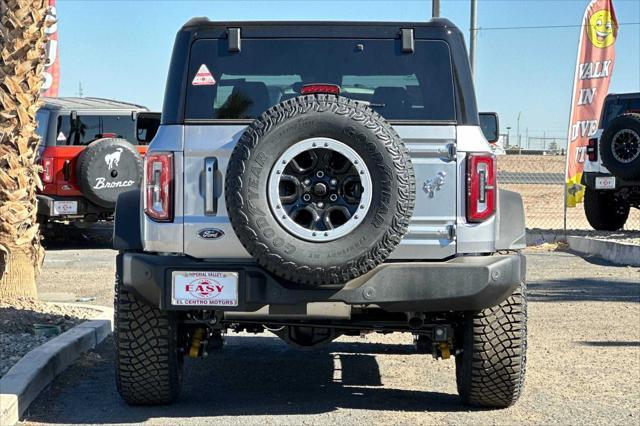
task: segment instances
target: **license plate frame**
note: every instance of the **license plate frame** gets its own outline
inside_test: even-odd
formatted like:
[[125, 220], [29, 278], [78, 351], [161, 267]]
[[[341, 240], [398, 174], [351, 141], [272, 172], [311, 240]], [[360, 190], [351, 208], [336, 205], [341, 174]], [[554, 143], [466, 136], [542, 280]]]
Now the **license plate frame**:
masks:
[[616, 180], [615, 176], [602, 176], [600, 177], [596, 177], [595, 180], [595, 188], [598, 189], [615, 189], [616, 187]]
[[171, 306], [190, 306], [237, 307], [239, 303], [238, 293], [239, 295], [240, 276], [239, 272], [225, 271], [172, 271], [171, 276]]
[[59, 216], [64, 215], [70, 215], [77, 214], [78, 210], [78, 201], [53, 201], [53, 215]]

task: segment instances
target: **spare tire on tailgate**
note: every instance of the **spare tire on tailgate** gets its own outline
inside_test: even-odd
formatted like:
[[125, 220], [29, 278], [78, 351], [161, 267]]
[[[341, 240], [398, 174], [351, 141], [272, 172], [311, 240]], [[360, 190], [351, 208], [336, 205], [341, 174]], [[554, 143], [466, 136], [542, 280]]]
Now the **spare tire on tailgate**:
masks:
[[640, 114], [632, 113], [627, 113], [619, 116], [612, 120], [610, 124], [605, 129], [600, 140], [600, 153], [602, 162], [605, 166], [613, 175], [623, 179], [631, 180], [640, 179]]
[[112, 138], [103, 138], [90, 143], [82, 152], [77, 160], [76, 169], [77, 181], [85, 197], [93, 203], [106, 208], [114, 208], [119, 194], [140, 186], [143, 173], [143, 161], [141, 156], [133, 145], [124, 139]]
[[397, 133], [382, 117], [363, 104], [338, 96], [317, 94], [290, 99], [269, 109], [249, 126], [234, 149], [227, 168], [225, 194], [229, 219], [239, 239], [251, 255], [268, 270], [285, 279], [299, 283], [316, 285], [342, 283], [366, 273], [386, 259], [407, 232], [415, 201], [415, 179], [412, 165], [406, 149]]

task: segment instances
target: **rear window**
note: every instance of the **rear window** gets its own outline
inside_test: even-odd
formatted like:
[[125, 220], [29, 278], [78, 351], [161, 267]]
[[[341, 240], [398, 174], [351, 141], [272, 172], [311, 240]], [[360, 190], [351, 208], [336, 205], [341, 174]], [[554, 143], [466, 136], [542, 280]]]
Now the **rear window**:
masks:
[[618, 99], [612, 98], [605, 104], [602, 117], [602, 121], [600, 127], [604, 129], [608, 126], [611, 121], [620, 115], [626, 113], [640, 113], [640, 97], [633, 97], [635, 98]]
[[[399, 40], [289, 39], [243, 39], [241, 53], [228, 53], [226, 40], [198, 40], [192, 45], [185, 115], [186, 119], [198, 120], [221, 119], [253, 119], [272, 106], [284, 100], [298, 96], [303, 85], [317, 83], [338, 84], [341, 88], [341, 95], [369, 105], [388, 120], [455, 121], [454, 91], [449, 48], [445, 42], [416, 40], [414, 54], [401, 53]], [[193, 84], [198, 73], [202, 76], [203, 71], [208, 71], [213, 78], [202, 84]]]
[[56, 145], [86, 145], [101, 137], [102, 134], [113, 133], [116, 137], [125, 139], [134, 144], [137, 140], [135, 122], [130, 115], [116, 115], [112, 116], [86, 115], [79, 114], [77, 120], [73, 121], [69, 115], [63, 115], [58, 117], [56, 136]]

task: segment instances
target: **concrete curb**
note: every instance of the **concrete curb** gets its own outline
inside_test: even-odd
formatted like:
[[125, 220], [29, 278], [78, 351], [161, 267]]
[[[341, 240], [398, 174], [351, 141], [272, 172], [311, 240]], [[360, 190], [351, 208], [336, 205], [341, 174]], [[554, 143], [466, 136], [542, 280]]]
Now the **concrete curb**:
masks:
[[540, 245], [545, 243], [566, 242], [567, 234], [563, 231], [558, 231], [548, 230], [550, 231], [535, 230], [533, 231], [527, 230], [526, 235], [526, 242], [527, 246], [533, 246]]
[[585, 254], [599, 257], [616, 264], [628, 266], [640, 266], [640, 246], [612, 241], [599, 240], [587, 237], [571, 236], [567, 236], [567, 242], [572, 250]]
[[73, 304], [75, 306], [81, 306], [102, 311], [97, 316], [74, 327], [31, 351], [21, 358], [6, 374], [0, 381], [0, 425], [13, 425], [17, 423], [21, 415], [26, 411], [30, 404], [53, 379], [70, 365], [75, 362], [82, 353], [95, 347], [113, 331], [113, 308], [93, 305]]

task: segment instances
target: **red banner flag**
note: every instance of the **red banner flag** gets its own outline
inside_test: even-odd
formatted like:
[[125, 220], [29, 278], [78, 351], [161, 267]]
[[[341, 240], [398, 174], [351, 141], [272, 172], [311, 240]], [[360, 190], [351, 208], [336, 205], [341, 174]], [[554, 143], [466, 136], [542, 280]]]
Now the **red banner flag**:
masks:
[[44, 76], [44, 82], [41, 91], [43, 96], [58, 97], [60, 72], [59, 65], [58, 36], [57, 25], [57, 19], [56, 0], [48, 0], [49, 7], [47, 13], [47, 20], [50, 24], [45, 31], [47, 38]]
[[618, 26], [612, 0], [592, 0], [587, 7], [583, 18], [574, 81], [568, 136], [566, 174], [566, 207], [573, 207], [582, 201], [584, 194], [584, 188], [581, 183], [588, 139], [596, 133], [603, 103], [607, 94], [614, 63], [615, 53], [614, 46], [618, 31]]

